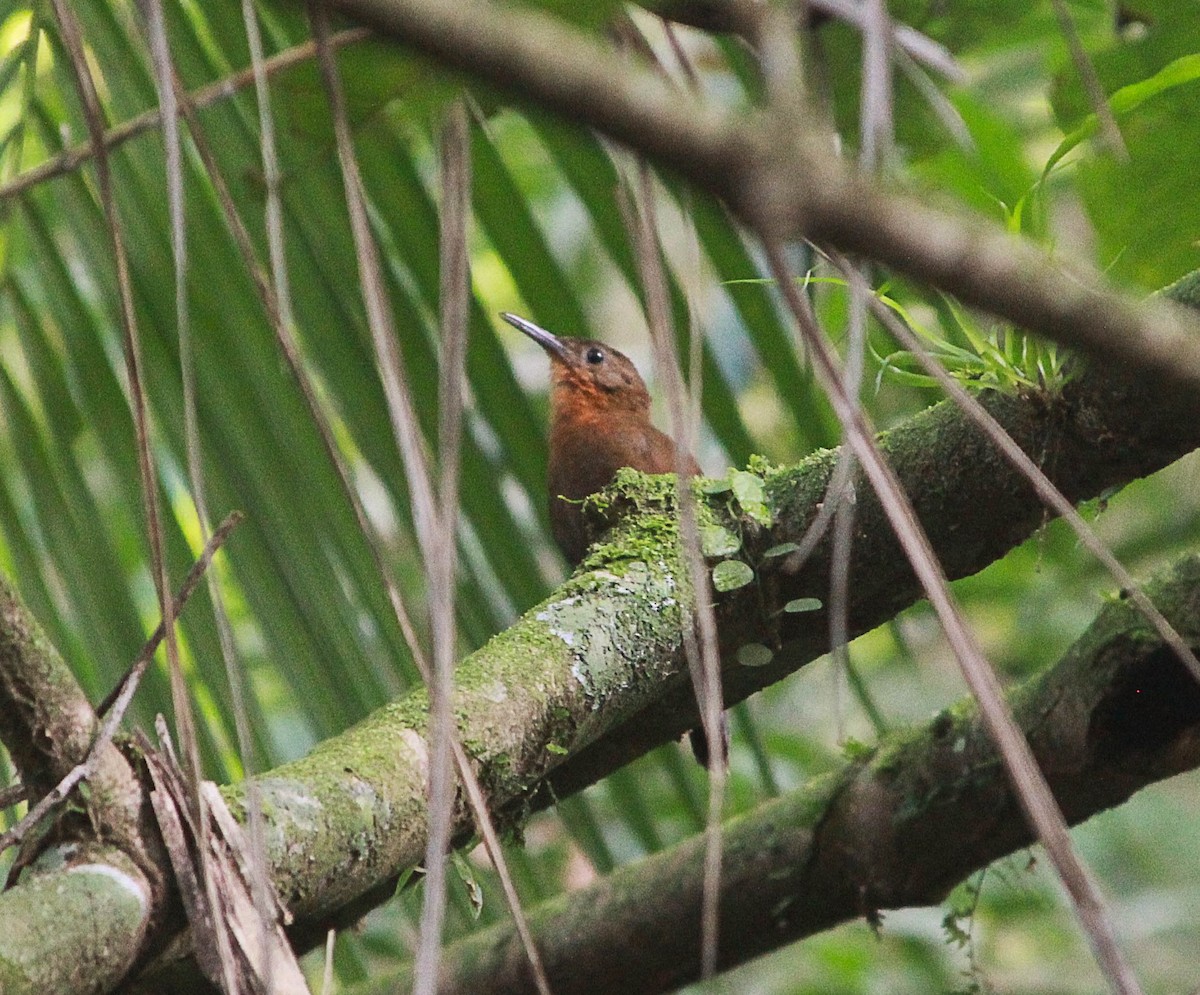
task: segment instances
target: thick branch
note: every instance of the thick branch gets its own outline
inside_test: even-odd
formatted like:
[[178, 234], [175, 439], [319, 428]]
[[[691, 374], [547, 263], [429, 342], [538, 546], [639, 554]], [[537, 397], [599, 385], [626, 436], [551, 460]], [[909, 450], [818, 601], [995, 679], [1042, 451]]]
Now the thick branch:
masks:
[[796, 134], [790, 122], [762, 112], [726, 115], [547, 15], [523, 7], [488, 4], [475, 0], [325, 0], [329, 4], [451, 68], [496, 85], [529, 102], [608, 135], [724, 199], [752, 229], [775, 238], [804, 237], [871, 258], [1052, 339], [1143, 375], [1195, 390], [1200, 384], [1200, 330], [1195, 317], [1159, 302], [1135, 303], [1107, 288], [1096, 273], [1067, 273], [1032, 244], [973, 218], [945, 213], [909, 197], [884, 193], [837, 158], [813, 135]]
[[[673, 480], [635, 476], [609, 494], [609, 513], [628, 510], [607, 543], [594, 550], [583, 571], [458, 668], [454, 710], [463, 744], [475, 761], [492, 810], [521, 820], [537, 787], [548, 778], [560, 797], [598, 779], [632, 757], [697, 723], [680, 642], [680, 586], [674, 517], [662, 513], [674, 496]], [[384, 901], [395, 873], [422, 860], [425, 839], [424, 765], [427, 700], [419, 691], [382, 709], [345, 734], [327, 741], [307, 757], [256, 778], [264, 813], [272, 879], [305, 938], [323, 923]], [[1078, 499], [1160, 468], [1200, 444], [1200, 416], [1175, 396], [1085, 372], [1055, 397], [990, 395], [986, 402], [1009, 432], [1029, 450], [1044, 455], [1044, 465], [1068, 495]], [[885, 448], [917, 504], [925, 526], [952, 577], [979, 570], [1042, 522], [1033, 494], [954, 407], [941, 403], [885, 436]], [[726, 669], [727, 700], [737, 701], [825, 652], [828, 626], [821, 617], [780, 615], [779, 608], [792, 597], [825, 596], [829, 554], [820, 548], [803, 571], [789, 572], [786, 560], [762, 560], [766, 546], [800, 538], [821, 500], [836, 453], [827, 452], [765, 476], [776, 514], [772, 529], [726, 518], [724, 524], [744, 537], [743, 556], [759, 571], [759, 581], [718, 604], [724, 646], [778, 641], [779, 651], [767, 667]], [[870, 494], [860, 494], [850, 613], [853, 631], [872, 628], [920, 596], [916, 585]], [[458, 808], [459, 838], [471, 830], [465, 807]], [[236, 812], [246, 786], [226, 788]]]
[[0, 895], [0, 988], [8, 995], [30, 995], [88, 993], [110, 990], [125, 974], [139, 954], [152, 917], [154, 888], [127, 855], [116, 847], [96, 845], [74, 849], [71, 861], [28, 871], [19, 886]]
[[[519, 821], [530, 804], [546, 804], [551, 794], [532, 795], [547, 779], [560, 797], [586, 786], [647, 749], [696, 724], [697, 716], [680, 643], [680, 599], [687, 595], [676, 574], [678, 536], [667, 509], [675, 491], [671, 479], [634, 476], [608, 495], [610, 515], [627, 510], [608, 542], [594, 550], [584, 571], [462, 664], [457, 673], [454, 710], [464, 745], [476, 764], [491, 807]], [[256, 778], [265, 817], [272, 879], [304, 937], [321, 924], [386, 899], [393, 875], [421, 860], [425, 841], [426, 698], [420, 691], [380, 710], [354, 729], [319, 746], [307, 757]], [[988, 396], [985, 401], [1008, 431], [1030, 451], [1043, 455], [1046, 468], [1068, 495], [1078, 499], [1158, 469], [1200, 444], [1200, 416], [1178, 397], [1085, 371], [1057, 396]], [[1043, 519], [1032, 492], [955, 408], [942, 403], [887, 434], [884, 447], [917, 504], [925, 526], [952, 577], [979, 570], [1029, 534]], [[727, 700], [738, 701], [825, 652], [828, 627], [820, 616], [790, 617], [778, 611], [792, 597], [825, 596], [830, 553], [820, 548], [802, 571], [790, 571], [786, 559], [763, 560], [765, 547], [801, 537], [821, 501], [836, 454], [826, 451], [795, 467], [765, 473], [776, 519], [771, 529], [725, 517], [725, 525], [744, 539], [741, 555], [757, 570], [759, 581], [718, 603], [722, 640], [727, 650], [753, 640], [778, 646], [774, 660], [764, 668], [729, 666], [725, 673]], [[916, 585], [870, 494], [861, 493], [850, 609], [853, 632], [874, 627], [920, 596]], [[36, 642], [22, 613], [10, 609], [8, 640]], [[460, 837], [471, 830], [464, 806], [455, 822]], [[245, 785], [225, 789], [237, 810]], [[1186, 298], [1189, 282], [1172, 291]], [[710, 507], [716, 521], [725, 511]]]
[[[1161, 394], [1141, 384], [1112, 379], [1087, 370], [1055, 396], [984, 395], [982, 402], [1024, 450], [1037, 455], [1044, 470], [1070, 500], [1081, 501], [1161, 468], [1200, 445], [1200, 413], [1187, 395]], [[1033, 491], [997, 450], [953, 405], [943, 402], [885, 434], [884, 449], [912, 500], [950, 579], [973, 574], [1031, 535], [1045, 520], [1045, 511]], [[788, 575], [786, 560], [758, 562], [768, 545], [801, 536], [814, 516], [837, 458], [833, 453], [817, 453], [796, 468], [783, 470], [768, 479], [777, 506], [779, 526], [765, 534], [751, 535], [744, 556], [757, 568], [765, 604], [734, 598], [719, 606], [721, 641], [727, 657], [742, 644], [767, 641], [778, 651], [767, 667], [725, 667], [725, 701], [732, 705], [828, 651], [825, 615], [771, 616], [791, 597], [827, 598], [831, 548], [821, 545], [799, 575]], [[851, 571], [850, 635], [871, 630], [923, 596], [873, 493], [860, 485]], [[678, 737], [697, 723], [695, 697], [690, 685], [680, 679], [615, 735], [599, 740], [554, 771], [539, 804], [573, 793], [654, 747]]]
[[[461, 665], [454, 708], [464, 743], [476, 761], [493, 810], [509, 809], [518, 820], [544, 778], [560, 798], [593, 782], [635, 756], [697, 724], [697, 715], [680, 643], [674, 532], [658, 501], [671, 494], [669, 480], [652, 477], [644, 490], [632, 484], [613, 500], [640, 507], [588, 561], [586, 570]], [[260, 777], [275, 879], [287, 906], [299, 917], [318, 924], [421, 859], [425, 838], [424, 777], [426, 698], [419, 692], [383, 709], [354, 729], [318, 747], [309, 757]], [[992, 396], [986, 402], [1013, 436], [1032, 452], [1043, 453], [1047, 469], [1069, 496], [1079, 499], [1160, 468], [1200, 444], [1200, 417], [1166, 397], [1085, 373], [1057, 398]], [[975, 572], [1027, 536], [1043, 519], [1031, 490], [952, 406], [943, 403], [888, 434], [884, 443], [952, 577]], [[837, 454], [823, 453], [767, 479], [778, 512], [775, 527], [761, 530], [747, 522], [729, 524], [745, 533], [744, 557], [759, 570], [760, 581], [718, 604], [725, 647], [779, 640], [779, 652], [767, 667], [728, 666], [725, 673], [727, 700], [736, 702], [825, 652], [828, 626], [821, 616], [781, 616], [777, 610], [790, 598], [826, 595], [829, 553], [822, 548], [800, 573], [787, 573], [786, 560], [761, 561], [766, 546], [798, 538], [814, 515]], [[850, 612], [853, 632], [873, 628], [921, 595], [870, 494], [860, 497]], [[459, 831], [470, 831], [460, 810]], [[550, 802], [547, 790], [533, 804]], [[243, 789], [231, 788], [235, 805]]]
[[[937, 903], [963, 876], [1032, 841], [1027, 825], [973, 702], [967, 700], [918, 730], [891, 736], [866, 760], [855, 762], [728, 824], [725, 832], [720, 963], [726, 969], [872, 910]], [[1059, 663], [1010, 695], [1010, 701], [1064, 812], [1073, 823], [1120, 803], [1142, 787], [1200, 765], [1200, 687], [1130, 605], [1122, 602], [1108, 606]], [[613, 991], [662, 992], [698, 980], [703, 838], [697, 837], [533, 910], [529, 919], [555, 995], [583, 995]], [[447, 950], [439, 992], [493, 995], [533, 990], [512, 925], [503, 922]], [[1200, 559], [1191, 558], [1149, 589], [1151, 596], [1191, 645], [1200, 645]], [[394, 989], [407, 990], [406, 979], [399, 977]]]
[[[41, 798], [86, 757], [99, 727], [98, 719], [70, 670], [27, 609], [8, 580], [0, 576], [0, 738], [10, 754], [31, 799]], [[131, 835], [136, 827], [141, 797], [139, 787], [125, 758], [110, 742], [95, 759], [89, 783], [94, 797], [94, 815], [111, 830], [119, 826], [123, 835]]]

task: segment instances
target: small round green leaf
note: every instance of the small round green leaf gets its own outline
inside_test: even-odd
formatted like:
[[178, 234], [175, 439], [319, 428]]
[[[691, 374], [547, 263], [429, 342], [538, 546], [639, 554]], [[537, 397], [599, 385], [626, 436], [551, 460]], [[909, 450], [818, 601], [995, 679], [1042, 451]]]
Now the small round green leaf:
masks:
[[765, 487], [761, 478], [748, 471], [734, 471], [730, 476], [731, 485], [736, 499], [743, 513], [757, 523], [768, 528], [772, 523], [772, 515], [766, 501]]
[[714, 567], [712, 573], [712, 580], [715, 590], [719, 592], [728, 592], [742, 587], [750, 583], [754, 577], [754, 572], [747, 564], [739, 560], [724, 560]]
[[739, 647], [736, 654], [737, 661], [740, 665], [748, 667], [760, 667], [769, 664], [773, 658], [774, 654], [770, 648], [762, 644], [752, 643]]
[[700, 485], [701, 492], [707, 495], [715, 495], [728, 492], [732, 490], [732, 485], [728, 479], [724, 478], [705, 478]]
[[799, 545], [793, 542], [786, 542], [771, 547], [762, 554], [764, 559], [782, 557], [790, 554], [799, 550]]
[[823, 606], [821, 600], [814, 598], [802, 598], [788, 601], [783, 608], [786, 613], [799, 613], [810, 612], [820, 610]]
[[719, 525], [709, 524], [701, 527], [700, 532], [700, 537], [703, 554], [707, 557], [728, 557], [738, 552], [742, 546], [741, 539], [735, 534]]
[[765, 491], [762, 479], [749, 471], [736, 470], [731, 475], [730, 479], [735, 495], [740, 503], [763, 503], [765, 499]]

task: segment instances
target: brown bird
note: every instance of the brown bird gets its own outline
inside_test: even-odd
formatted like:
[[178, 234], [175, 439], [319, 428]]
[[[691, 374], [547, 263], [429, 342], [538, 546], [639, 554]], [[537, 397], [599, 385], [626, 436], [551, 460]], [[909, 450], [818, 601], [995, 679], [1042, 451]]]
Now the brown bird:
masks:
[[[512, 313], [502, 313], [502, 318], [537, 342], [548, 354], [551, 364], [551, 385], [548, 483], [550, 516], [553, 535], [566, 560], [574, 567], [583, 559], [588, 543], [580, 501], [609, 485], [619, 468], [629, 467], [652, 475], [677, 471], [676, 447], [672, 439], [651, 424], [649, 393], [635, 366], [624, 354], [600, 341], [559, 337]], [[701, 473], [693, 456], [684, 453], [683, 464], [688, 477]]]
[[[677, 448], [673, 440], [650, 423], [650, 395], [635, 366], [624, 354], [600, 341], [559, 337], [512, 313], [501, 313], [502, 318], [537, 342], [548, 354], [551, 364], [551, 380], [548, 484], [551, 525], [555, 541], [571, 566], [577, 565], [587, 552], [588, 540], [580, 502], [608, 485], [620, 468], [627, 467], [653, 474], [677, 472]], [[699, 763], [708, 766], [709, 753], [702, 729], [690, 732], [691, 747]], [[683, 468], [688, 476], [700, 475], [700, 468], [691, 454], [683, 453]], [[721, 734], [724, 755], [728, 756], [728, 734], [722, 715]]]

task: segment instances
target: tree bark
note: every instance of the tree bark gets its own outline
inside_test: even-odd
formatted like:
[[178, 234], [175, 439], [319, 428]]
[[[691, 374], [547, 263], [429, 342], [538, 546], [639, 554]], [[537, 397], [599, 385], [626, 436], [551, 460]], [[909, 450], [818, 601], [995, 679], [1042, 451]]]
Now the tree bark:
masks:
[[[669, 479], [630, 475], [609, 492], [592, 513], [601, 524], [617, 524], [576, 575], [517, 623], [463, 662], [458, 670], [454, 707], [463, 741], [474, 760], [493, 811], [517, 825], [533, 805], [549, 803], [549, 783], [560, 798], [582, 788], [698, 721], [680, 641], [680, 599], [688, 597], [677, 570], [677, 534], [668, 514], [674, 488]], [[295, 937], [310, 943], [325, 924], [364, 912], [390, 895], [388, 881], [423, 857], [426, 825], [423, 772], [427, 702], [418, 691], [378, 711], [356, 727], [316, 748], [309, 756], [225, 790], [235, 812], [244, 814], [246, 791], [257, 790], [262, 798], [272, 880], [296, 921]], [[1043, 455], [1044, 467], [1069, 496], [1078, 500], [1158, 469], [1200, 444], [1200, 421], [1185, 394], [1163, 394], [1140, 384], [1085, 369], [1057, 395], [989, 395], [985, 401], [1004, 427], [1028, 450]], [[741, 541], [737, 554], [757, 572], [757, 581], [718, 600], [722, 645], [727, 652], [752, 641], [776, 650], [767, 667], [725, 666], [726, 699], [732, 703], [783, 677], [828, 649], [824, 613], [794, 616], [779, 611], [792, 598], [825, 595], [830, 551], [822, 547], [797, 571], [784, 558], [764, 559], [767, 547], [800, 538], [821, 502], [837, 453], [824, 451], [789, 469], [758, 467], [774, 514], [768, 528], [739, 513], [727, 496], [710, 497], [703, 514]], [[884, 444], [951, 576], [963, 576], [985, 566], [1038, 527], [1044, 515], [1031, 490], [954, 407], [943, 402], [885, 435]], [[874, 627], [922, 596], [871, 495], [859, 496], [850, 618], [854, 633]], [[460, 805], [455, 826], [460, 840], [472, 831], [466, 808]]]
[[[36, 799], [46, 794], [87, 755], [99, 726], [97, 717], [73, 674], [26, 608], [10, 582], [0, 576], [0, 737], [21, 776], [29, 797]], [[128, 764], [111, 743], [95, 762], [91, 787], [106, 796], [96, 815], [114, 819], [121, 813], [136, 818], [141, 796]]]
[[0, 990], [9, 995], [36, 995], [104, 992], [113, 989], [143, 951], [143, 943], [150, 928], [154, 909], [153, 890], [147, 878], [120, 848], [101, 844], [71, 849], [68, 862], [56, 863], [64, 854], [26, 872], [18, 886], [0, 894]]
[[722, 199], [749, 229], [773, 240], [806, 239], [863, 256], [1097, 359], [1118, 365], [1164, 387], [1194, 390], [1200, 385], [1200, 323], [1194, 314], [1159, 302], [1135, 302], [1107, 287], [1099, 274], [1078, 265], [1069, 272], [1032, 244], [979, 219], [938, 210], [912, 197], [885, 191], [832, 154], [828, 137], [794, 104], [723, 112], [548, 14], [517, 7], [498, 8], [478, 0], [324, 0], [331, 8], [369, 26], [445, 66], [614, 139]]
[[[724, 829], [719, 967], [725, 970], [834, 925], [883, 909], [939, 903], [961, 878], [1032, 841], [1032, 835], [972, 699], [966, 699], [921, 727], [886, 737], [872, 753], [728, 823]], [[1108, 605], [1059, 662], [1009, 694], [1011, 706], [1069, 822], [1076, 823], [1117, 804], [1147, 785], [1200, 765], [1200, 686], [1127, 601]], [[598, 995], [610, 991], [665, 992], [699, 980], [704, 838], [700, 835], [530, 911], [529, 923], [555, 995]], [[536, 990], [511, 923], [503, 922], [447, 948], [438, 990], [445, 995], [507, 995]], [[1150, 596], [1190, 645], [1200, 645], [1200, 558], [1187, 558], [1148, 588]], [[404, 972], [379, 981], [391, 990], [406, 991], [411, 978]]]
[[[607, 494], [600, 519], [628, 512], [571, 581], [460, 665], [454, 705], [464, 743], [475, 760], [493, 810], [518, 823], [530, 809], [576, 791], [696, 724], [698, 718], [681, 645], [678, 601], [686, 592], [676, 571], [676, 537], [663, 514], [672, 490], [665, 478], [630, 477]], [[265, 798], [276, 884], [294, 915], [318, 925], [362, 896], [421, 859], [425, 829], [422, 771], [426, 707], [424, 692], [415, 692], [317, 748], [310, 756], [255, 779]], [[775, 513], [770, 529], [710, 504], [710, 515], [743, 540], [740, 555], [759, 573], [758, 582], [718, 599], [727, 701], [733, 703], [786, 676], [827, 650], [828, 624], [822, 612], [794, 617], [780, 611], [793, 598], [825, 595], [830, 551], [823, 546], [800, 571], [790, 572], [785, 559], [763, 560], [765, 548], [800, 538], [820, 503], [837, 453], [825, 451], [792, 468], [763, 471]], [[1029, 451], [1045, 454], [1046, 470], [1077, 501], [1162, 467], [1200, 444], [1200, 419], [1181, 401], [1085, 371], [1056, 397], [993, 395], [986, 400], [1001, 422]], [[1045, 516], [1032, 491], [952, 405], [940, 404], [886, 435], [885, 444], [951, 576], [963, 576], [983, 568], [1038, 528]], [[923, 596], [870, 494], [860, 494], [850, 613], [853, 633], [872, 628]], [[777, 649], [766, 667], [739, 667], [729, 653], [750, 641]], [[460, 806], [457, 825], [460, 838], [471, 831], [468, 815]], [[227, 789], [236, 811], [247, 788]]]

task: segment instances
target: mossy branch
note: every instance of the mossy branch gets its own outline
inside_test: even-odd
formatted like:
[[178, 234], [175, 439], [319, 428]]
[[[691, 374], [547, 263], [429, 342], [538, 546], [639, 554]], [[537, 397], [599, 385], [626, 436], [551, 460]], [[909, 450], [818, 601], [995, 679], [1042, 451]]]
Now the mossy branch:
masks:
[[[99, 991], [114, 984], [131, 966], [166, 890], [148, 852], [143, 821], [145, 795], [125, 756], [108, 741], [91, 760], [86, 791], [74, 810], [59, 819], [51, 837], [56, 843], [22, 875], [21, 884], [0, 895], [0, 992]], [[101, 724], [72, 673], [6, 578], [0, 576], [0, 738], [20, 773], [32, 805], [87, 759]]]
[[[1085, 500], [1161, 468], [1200, 445], [1200, 412], [1190, 394], [1163, 394], [1147, 385], [1087, 368], [1053, 394], [984, 394], [980, 401], [1026, 452], [1037, 454], [1047, 476], [1073, 501]], [[817, 513], [837, 459], [836, 451], [819, 452], [793, 467], [760, 470], [773, 515], [772, 527], [764, 528], [747, 515], [729, 525], [743, 540], [737, 555], [755, 570], [755, 583], [718, 599], [718, 621], [725, 660], [724, 692], [727, 705], [740, 701], [828, 651], [828, 621], [824, 612], [792, 614], [781, 611], [790, 600], [827, 597], [831, 547], [824, 542], [797, 572], [789, 558], [763, 558], [770, 546], [800, 539]], [[1029, 485], [954, 405], [943, 402], [901, 424], [883, 437], [884, 450], [909, 494], [948, 576], [953, 580], [977, 572], [1031, 535], [1046, 519], [1046, 511]], [[858, 486], [848, 620], [852, 636], [874, 628], [924, 596], [873, 492]], [[632, 759], [694, 727], [698, 718], [690, 684], [674, 680], [615, 736], [602, 738], [551, 773], [542, 802], [575, 792]], [[764, 643], [774, 654], [766, 666], [740, 667], [731, 662], [739, 646]]]
[[[610, 496], [610, 505], [637, 505], [571, 581], [460, 665], [454, 703], [461, 736], [473, 758], [494, 812], [515, 825], [534, 807], [581, 789], [633, 757], [695, 725], [696, 709], [681, 648], [680, 622], [687, 593], [676, 572], [677, 547], [661, 481], [627, 477]], [[381, 709], [355, 728], [322, 744], [307, 757], [257, 777], [267, 829], [268, 855], [277, 890], [297, 920], [295, 937], [303, 944], [318, 936], [322, 925], [359, 914], [390, 895], [389, 881], [422, 859], [426, 824], [424, 793], [426, 697], [419, 691]], [[1200, 418], [1171, 396], [1085, 371], [1054, 397], [990, 395], [985, 402], [1008, 431], [1028, 450], [1044, 454], [1048, 472], [1068, 495], [1078, 500], [1158, 469], [1200, 444]], [[740, 555], [756, 571], [756, 582], [718, 599], [722, 644], [727, 651], [753, 641], [775, 650], [770, 664], [754, 668], [728, 664], [725, 673], [726, 701], [737, 701], [798, 668], [827, 649], [824, 617], [779, 612], [789, 599], [824, 595], [830, 551], [821, 547], [801, 570], [791, 572], [786, 557], [763, 560], [767, 547], [799, 538], [823, 496], [836, 453], [820, 453], [792, 468], [755, 467], [772, 515], [769, 528], [721, 493], [706, 505], [713, 522], [740, 536]], [[1031, 491], [953, 407], [942, 403], [887, 434], [885, 445], [952, 577], [979, 570], [1036, 529], [1043, 515]], [[850, 620], [854, 632], [872, 628], [921, 595], [870, 494], [860, 493]], [[242, 785], [224, 789], [237, 812], [247, 789]], [[471, 832], [467, 813], [459, 808], [459, 838]]]
[[[874, 752], [726, 824], [722, 868], [720, 966], [724, 970], [838, 924], [883, 909], [938, 903], [963, 877], [1033, 840], [973, 700], [967, 699], [921, 727], [889, 736]], [[1010, 703], [1067, 817], [1073, 824], [1126, 800], [1138, 789], [1200, 765], [1200, 687], [1128, 602], [1108, 605], [1060, 662], [1010, 694]], [[698, 837], [619, 870], [588, 887], [556, 898], [529, 912], [530, 925], [556, 995], [596, 995], [609, 991], [666, 992], [699, 980], [704, 839]], [[508, 995], [533, 989], [512, 925], [505, 921], [447, 948], [438, 990], [446, 995]], [[1190, 644], [1200, 646], [1200, 559], [1188, 558], [1151, 586], [1148, 593]], [[407, 990], [406, 974], [385, 979], [395, 990]]]
[[[661, 481], [630, 476], [608, 495], [608, 508], [637, 506], [584, 564], [584, 569], [512, 627], [463, 662], [458, 672], [454, 711], [494, 811], [516, 824], [537, 806], [579, 790], [636, 756], [696, 725], [697, 715], [680, 641], [681, 601], [688, 596], [676, 570], [676, 547]], [[421, 860], [425, 828], [423, 782], [426, 697], [419, 691], [383, 709], [303, 759], [260, 777], [276, 884], [291, 911], [312, 927], [386, 897], [388, 879]], [[1068, 496], [1079, 500], [1159, 469], [1200, 444], [1200, 418], [1170, 396], [1085, 370], [1054, 397], [989, 395], [984, 403], [1026, 450], [1043, 454], [1046, 470]], [[735, 702], [792, 672], [827, 649], [827, 623], [821, 612], [793, 616], [779, 611], [791, 599], [825, 595], [830, 551], [822, 546], [801, 570], [790, 572], [786, 557], [764, 562], [767, 547], [798, 538], [815, 514], [837, 455], [820, 452], [794, 468], [758, 468], [774, 516], [770, 528], [741, 515], [717, 494], [708, 510], [743, 540], [740, 554], [756, 572], [756, 583], [718, 598], [722, 645], [727, 653], [751, 641], [775, 651], [766, 667], [725, 666], [726, 701]], [[955, 408], [942, 403], [889, 432], [884, 443], [952, 577], [979, 571], [1042, 524], [1045, 515], [1030, 489]], [[922, 595], [871, 494], [859, 493], [850, 618], [854, 633], [873, 628]], [[227, 789], [235, 808], [245, 789]], [[459, 834], [469, 833], [469, 821], [461, 811]]]
[[[28, 798], [36, 802], [87, 759], [100, 727], [99, 719], [69, 668], [21, 600], [8, 578], [0, 577], [0, 737], [20, 775]], [[87, 827], [140, 848], [142, 789], [124, 755], [110, 742], [102, 745], [90, 764]]]
[[[681, 578], [669, 489], [661, 479], [625, 476], [596, 513], [623, 518], [574, 578], [460, 665], [453, 703], [461, 738], [475, 762], [493, 812], [517, 825], [532, 808], [572, 793], [697, 724], [697, 711], [679, 636], [689, 593]], [[422, 860], [425, 837], [424, 765], [427, 698], [419, 691], [384, 708], [301, 759], [258, 777], [273, 881], [297, 921], [296, 937], [304, 944], [326, 923], [358, 914], [387, 897], [396, 874]], [[822, 501], [837, 453], [822, 451], [791, 468], [754, 464], [733, 495], [710, 494], [704, 509], [710, 523], [738, 537], [737, 553], [755, 573], [755, 582], [718, 597], [719, 634], [728, 661], [748, 642], [764, 645], [774, 654], [765, 666], [726, 664], [725, 702], [737, 702], [827, 651], [827, 625], [822, 613], [790, 614], [781, 610], [791, 600], [825, 596], [831, 551], [822, 545], [802, 567], [764, 555], [770, 547], [800, 539]], [[1039, 454], [1047, 473], [1067, 496], [1078, 501], [1157, 470], [1200, 445], [1200, 420], [1193, 397], [1093, 369], [1082, 371], [1055, 395], [986, 395], [983, 403], [1025, 451]], [[911, 497], [949, 576], [957, 578], [981, 569], [1028, 536], [1045, 518], [1032, 490], [953, 406], [943, 402], [887, 433], [883, 446]], [[874, 628], [922, 595], [873, 495], [859, 490], [849, 612], [852, 633]], [[225, 789], [235, 811], [244, 803], [245, 785]], [[460, 804], [457, 825], [460, 840], [470, 832], [470, 820]]]

